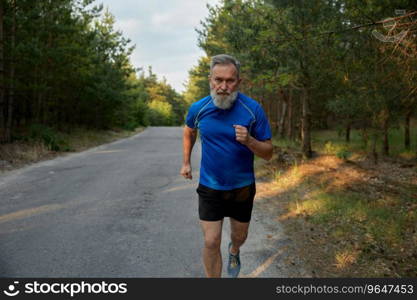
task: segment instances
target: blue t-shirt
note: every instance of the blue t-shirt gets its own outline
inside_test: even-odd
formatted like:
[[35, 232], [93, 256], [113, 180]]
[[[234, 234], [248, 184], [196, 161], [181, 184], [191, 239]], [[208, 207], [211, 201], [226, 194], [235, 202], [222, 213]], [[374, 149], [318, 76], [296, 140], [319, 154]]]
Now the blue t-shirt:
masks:
[[252, 137], [260, 141], [271, 139], [271, 132], [269, 124], [265, 114], [259, 103], [243, 94], [239, 92], [237, 98], [230, 109], [221, 109], [215, 106], [211, 96], [207, 96], [192, 104], [188, 112], [186, 119], [186, 125], [191, 128], [198, 128], [200, 135], [202, 146], [202, 155], [200, 171], [200, 184], [204, 185], [210, 188], [220, 190], [229, 190], [242, 187], [254, 183], [255, 179], [253, 167], [254, 154], [250, 149], [236, 140], [235, 128], [232, 125], [238, 125], [245, 126], [248, 130]]

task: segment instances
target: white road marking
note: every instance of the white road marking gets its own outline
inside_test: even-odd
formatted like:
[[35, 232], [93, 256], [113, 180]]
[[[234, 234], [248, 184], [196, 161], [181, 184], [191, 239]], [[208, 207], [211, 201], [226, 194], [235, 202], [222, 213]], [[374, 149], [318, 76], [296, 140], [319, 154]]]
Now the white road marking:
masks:
[[238, 277], [245, 278], [253, 278], [257, 277], [269, 267], [278, 256], [282, 254], [287, 247], [284, 246], [277, 252], [271, 256], [262, 264], [251, 273], [247, 275], [242, 275]]

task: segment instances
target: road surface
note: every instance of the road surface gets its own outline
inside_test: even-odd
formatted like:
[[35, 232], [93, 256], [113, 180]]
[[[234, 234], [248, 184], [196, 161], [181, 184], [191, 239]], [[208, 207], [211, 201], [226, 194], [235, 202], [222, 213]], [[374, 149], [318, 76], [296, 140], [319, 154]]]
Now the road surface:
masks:
[[[134, 136], [79, 153], [71, 154], [16, 170], [0, 175], [0, 277], [205, 277], [201, 259], [202, 235], [198, 219], [198, 204], [196, 190], [198, 182], [198, 169], [200, 158], [200, 144], [196, 143], [192, 160], [194, 169], [192, 181], [186, 180], [179, 175], [182, 157], [182, 127], [151, 127]], [[283, 234], [280, 225], [261, 207], [266, 204], [256, 200], [248, 240], [241, 249], [242, 277], [291, 277], [291, 273], [282, 262], [285, 255], [285, 246], [288, 240]], [[229, 240], [229, 221], [225, 218], [222, 251], [226, 253]], [[223, 255], [224, 269], [228, 258]]]

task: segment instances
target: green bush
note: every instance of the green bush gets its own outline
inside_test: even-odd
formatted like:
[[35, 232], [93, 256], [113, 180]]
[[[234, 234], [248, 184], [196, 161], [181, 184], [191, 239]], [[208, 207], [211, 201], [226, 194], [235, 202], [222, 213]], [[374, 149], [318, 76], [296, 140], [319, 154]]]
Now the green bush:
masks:
[[340, 149], [340, 150], [336, 152], [336, 156], [341, 159], [346, 160], [353, 154], [346, 149]]
[[324, 152], [327, 154], [337, 154], [335, 153], [339, 150], [338, 146], [331, 142], [332, 141], [327, 141], [324, 146]]
[[335, 155], [339, 158], [345, 160], [347, 160], [352, 154], [348, 149], [347, 145], [343, 145], [332, 143], [331, 141], [327, 141], [324, 146], [324, 151], [326, 154]]
[[71, 151], [68, 142], [58, 133], [52, 128], [41, 124], [32, 124], [29, 129], [29, 139], [43, 142], [46, 147], [50, 150], [55, 151]]
[[171, 104], [165, 102], [154, 100], [148, 104], [148, 119], [150, 123], [150, 125], [155, 126], [169, 126], [173, 125], [173, 115], [174, 117], [172, 106]]
[[131, 120], [123, 124], [122, 128], [125, 130], [132, 131], [134, 131], [138, 126], [138, 125], [135, 121]]

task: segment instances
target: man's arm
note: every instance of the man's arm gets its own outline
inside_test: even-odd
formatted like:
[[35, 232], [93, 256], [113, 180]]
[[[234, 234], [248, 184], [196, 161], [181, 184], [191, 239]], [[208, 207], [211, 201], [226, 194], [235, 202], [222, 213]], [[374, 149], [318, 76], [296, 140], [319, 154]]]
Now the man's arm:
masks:
[[246, 145], [254, 154], [266, 160], [270, 160], [272, 157], [273, 152], [273, 148], [271, 140], [259, 141], [254, 138], [250, 136], [249, 137], [249, 141]]
[[188, 179], [192, 179], [191, 157], [192, 150], [196, 140], [197, 134], [197, 130], [191, 128], [186, 125], [184, 126], [183, 135], [183, 162], [182, 167], [180, 173], [184, 178]]
[[234, 125], [235, 130], [236, 134], [236, 140], [245, 145], [256, 155], [266, 160], [270, 160], [272, 157], [273, 152], [273, 148], [271, 140], [259, 141], [257, 140], [251, 136], [249, 134], [246, 127], [238, 125]]

